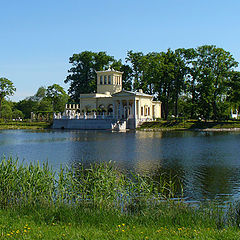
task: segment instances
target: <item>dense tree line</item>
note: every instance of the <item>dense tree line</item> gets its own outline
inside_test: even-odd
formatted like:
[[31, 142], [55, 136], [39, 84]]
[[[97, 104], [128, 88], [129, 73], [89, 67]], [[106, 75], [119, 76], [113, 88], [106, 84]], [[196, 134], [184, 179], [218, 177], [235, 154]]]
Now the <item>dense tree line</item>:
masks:
[[[236, 69], [238, 62], [233, 58], [232, 54], [221, 48], [211, 45], [205, 45], [199, 47], [186, 49], [182, 48], [174, 50], [169, 49], [165, 52], [152, 52], [145, 54], [141, 52], [128, 51], [124, 63], [120, 60], [118, 60], [104, 52], [97, 52], [85, 51], [78, 54], [74, 54], [70, 59], [72, 66], [69, 70], [69, 74], [64, 82], [70, 84], [68, 91], [71, 101], [79, 102], [79, 94], [86, 93], [96, 92], [96, 71], [106, 70], [110, 67], [123, 72], [123, 89], [134, 91], [141, 89], [146, 93], [152, 94], [156, 100], [162, 101], [162, 116], [165, 120], [172, 116], [206, 120], [211, 119], [215, 120], [226, 119], [229, 117], [231, 109], [239, 109], [240, 103], [240, 73]], [[64, 112], [65, 103], [70, 99], [62, 87], [56, 84], [46, 87], [40, 87], [36, 94], [18, 102], [7, 101], [7, 97], [13, 95], [16, 89], [11, 81], [5, 78], [0, 78], [0, 118], [10, 119], [15, 118], [31, 118], [31, 112]]]
[[173, 115], [196, 119], [200, 118], [205, 120], [212, 119], [216, 120], [229, 118], [230, 108], [234, 109], [239, 108], [240, 96], [240, 73], [235, 70], [238, 64], [231, 54], [223, 49], [212, 45], [205, 45], [196, 48], [171, 50], [170, 48], [165, 52], [153, 52], [145, 54], [141, 52], [128, 51], [125, 63], [124, 65], [121, 60], [116, 60], [113, 56], [109, 56], [104, 52], [95, 53], [90, 51], [84, 51], [79, 54], [75, 54], [69, 59], [72, 66], [64, 83], [70, 83], [69, 93], [72, 99], [78, 100], [80, 94], [85, 93], [96, 92], [96, 71], [107, 69], [110, 66], [116, 70], [123, 71], [123, 89], [135, 91], [142, 88], [145, 93], [153, 94], [156, 99], [162, 101], [162, 110], [163, 118], [166, 119]]
[[63, 112], [66, 104], [69, 98], [63, 88], [57, 84], [52, 85], [47, 87], [39, 87], [39, 88], [34, 96], [31, 96], [17, 102], [13, 102], [7, 99], [7, 97], [13, 95], [16, 89], [11, 81], [5, 78], [0, 78], [0, 119], [17, 119], [21, 118], [30, 119], [31, 117], [31, 112], [37, 113], [41, 112], [42, 113]]

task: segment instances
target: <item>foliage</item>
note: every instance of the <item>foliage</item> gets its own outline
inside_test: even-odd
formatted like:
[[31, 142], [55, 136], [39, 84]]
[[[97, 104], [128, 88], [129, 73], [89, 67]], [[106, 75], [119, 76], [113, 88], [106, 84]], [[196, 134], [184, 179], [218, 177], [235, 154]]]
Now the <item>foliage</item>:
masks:
[[74, 54], [70, 57], [69, 62], [72, 66], [68, 72], [71, 74], [67, 76], [64, 82], [66, 83], [70, 83], [70, 86], [68, 92], [73, 100], [78, 101], [80, 93], [90, 93], [96, 91], [96, 71], [100, 71], [116, 62], [113, 57], [108, 55], [104, 52], [99, 52], [97, 53], [89, 51], [85, 51], [78, 54]]
[[55, 111], [59, 112], [63, 112], [65, 108], [65, 104], [66, 104], [68, 100], [68, 96], [65, 92], [63, 88], [57, 84], [53, 84], [52, 86], [48, 86], [47, 88], [43, 87], [40, 87], [35, 95], [27, 98], [23, 100], [21, 100], [14, 105], [14, 109], [19, 110], [21, 111], [26, 119], [30, 119], [31, 117], [31, 112], [51, 112]]
[[31, 112], [37, 111], [38, 107], [38, 102], [33, 100], [32, 98], [27, 98], [23, 100], [20, 100], [20, 101], [16, 103], [15, 108], [21, 111], [23, 114], [25, 118], [30, 119], [31, 117]]
[[11, 81], [6, 78], [0, 78], [0, 117], [1, 119], [2, 102], [5, 97], [12, 96], [16, 90], [16, 89]]
[[[96, 92], [96, 71], [101, 71], [111, 67], [118, 71], [123, 71], [123, 89], [132, 91], [141, 89], [146, 93], [153, 95], [155, 100], [160, 100], [162, 103], [162, 117], [165, 119], [183, 117], [192, 119], [213, 120], [220, 120], [229, 119], [231, 110], [240, 109], [240, 97], [239, 93], [240, 83], [240, 74], [236, 69], [238, 64], [230, 53], [213, 45], [204, 45], [199, 47], [186, 49], [182, 48], [174, 50], [169, 49], [165, 52], [152, 52], [145, 54], [141, 52], [128, 51], [125, 64], [104, 52], [97, 52], [85, 51], [78, 54], [74, 54], [69, 60], [72, 66], [69, 70], [69, 74], [64, 82], [70, 84], [68, 91], [72, 99], [78, 102], [80, 93], [85, 93]], [[6, 97], [14, 93], [15, 89], [11, 81], [4, 78], [0, 78], [0, 113], [4, 118], [9, 119], [13, 116], [31, 118], [31, 112], [63, 112], [67, 101], [68, 97], [62, 87], [57, 84], [46, 87], [40, 87], [34, 96], [32, 96], [13, 104], [9, 100], [2, 110], [3, 100], [7, 102]]]
[[63, 88], [59, 85], [57, 84], [53, 84], [53, 85], [48, 87], [46, 91], [46, 98], [51, 100], [52, 104], [52, 110], [53, 112], [57, 111], [59, 112], [63, 112], [65, 108], [65, 104], [66, 104], [68, 100], [68, 96], [65, 92]]
[[[147, 93], [155, 95], [162, 103], [162, 114], [164, 119], [168, 119], [169, 115], [180, 116], [188, 116], [191, 118], [198, 118], [219, 120], [228, 118], [230, 112], [229, 107], [238, 104], [239, 98], [238, 93], [239, 82], [238, 73], [233, 70], [238, 64], [230, 53], [221, 48], [211, 45], [205, 45], [194, 49], [178, 49], [174, 51], [170, 49], [165, 52], [144, 54], [140, 52], [129, 51], [126, 60], [131, 63], [133, 80], [133, 88], [136, 89], [142, 88]], [[181, 108], [181, 112], [179, 114], [179, 108]]]
[[14, 109], [12, 113], [12, 118], [15, 119], [23, 119], [24, 118], [24, 114], [22, 113], [23, 112], [17, 109]]
[[7, 101], [4, 100], [2, 103], [1, 116], [3, 119], [11, 119], [12, 117], [12, 113], [13, 115], [11, 104]]

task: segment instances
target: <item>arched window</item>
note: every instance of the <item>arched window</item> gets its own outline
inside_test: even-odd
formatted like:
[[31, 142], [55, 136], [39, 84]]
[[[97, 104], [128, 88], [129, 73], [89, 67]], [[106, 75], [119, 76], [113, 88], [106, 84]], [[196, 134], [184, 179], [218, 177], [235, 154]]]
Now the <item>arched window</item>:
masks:
[[104, 84], [107, 84], [107, 76], [105, 74], [104, 79]]
[[100, 84], [103, 84], [103, 76], [100, 76]]
[[111, 84], [111, 76], [109, 74], [108, 79], [108, 84]]

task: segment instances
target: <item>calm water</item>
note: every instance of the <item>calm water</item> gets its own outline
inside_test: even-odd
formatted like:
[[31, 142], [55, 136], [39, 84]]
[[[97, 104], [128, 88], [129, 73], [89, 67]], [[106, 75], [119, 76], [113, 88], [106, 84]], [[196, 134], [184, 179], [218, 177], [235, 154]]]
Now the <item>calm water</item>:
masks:
[[17, 157], [22, 161], [28, 162], [33, 161], [38, 161], [42, 162], [47, 161], [57, 170], [62, 165], [70, 165], [75, 162], [85, 162], [106, 161], [113, 160], [122, 168], [139, 172], [149, 172], [157, 176], [163, 172], [179, 177], [183, 183], [185, 196], [190, 200], [215, 199], [232, 200], [236, 200], [240, 198], [240, 133], [223, 133], [219, 132], [215, 133], [187, 132], [159, 132], [155, 133], [149, 132], [138, 132], [116, 133], [104, 131], [39, 131], [17, 130], [0, 130], [0, 155], [12, 156]]

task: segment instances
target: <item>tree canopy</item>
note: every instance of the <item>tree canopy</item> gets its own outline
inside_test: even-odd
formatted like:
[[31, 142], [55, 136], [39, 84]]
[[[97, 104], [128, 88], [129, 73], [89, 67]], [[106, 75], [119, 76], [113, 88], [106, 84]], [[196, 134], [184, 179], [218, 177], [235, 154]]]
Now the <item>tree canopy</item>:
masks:
[[[141, 89], [146, 93], [154, 95], [154, 99], [162, 102], [162, 117], [165, 119], [181, 116], [194, 119], [209, 119], [218, 120], [228, 118], [232, 108], [240, 110], [240, 74], [237, 70], [238, 63], [234, 58], [230, 52], [212, 45], [204, 45], [196, 48], [181, 48], [174, 50], [170, 49], [160, 52], [150, 52], [145, 54], [141, 52], [128, 51], [124, 63], [120, 60], [118, 60], [104, 52], [100, 52], [84, 51], [80, 53], [72, 55], [69, 60], [71, 67], [68, 72], [69, 74], [64, 82], [70, 85], [68, 90], [71, 100], [78, 102], [80, 93], [92, 93], [96, 92], [96, 71], [106, 70], [110, 67], [123, 72], [123, 89], [135, 91]], [[35, 95], [15, 103], [6, 100], [7, 97], [13, 95], [16, 89], [11, 81], [5, 78], [0, 78], [0, 117], [9, 118], [18, 116], [27, 118], [31, 118], [31, 112], [62, 112], [69, 98], [62, 87], [56, 84], [46, 87], [39, 87]]]
[[89, 51], [85, 51], [78, 54], [74, 54], [70, 57], [69, 62], [72, 66], [68, 72], [70, 73], [67, 77], [64, 82], [66, 83], [70, 83], [70, 86], [68, 92], [70, 94], [71, 98], [77, 101], [81, 93], [90, 93], [96, 91], [96, 71], [102, 70], [115, 62], [116, 62], [113, 57], [108, 55], [104, 52], [100, 52], [96, 53]]
[[1, 117], [1, 112], [2, 106], [2, 102], [5, 97], [12, 96], [16, 90], [16, 89], [11, 81], [6, 78], [0, 78], [0, 119]]

